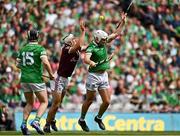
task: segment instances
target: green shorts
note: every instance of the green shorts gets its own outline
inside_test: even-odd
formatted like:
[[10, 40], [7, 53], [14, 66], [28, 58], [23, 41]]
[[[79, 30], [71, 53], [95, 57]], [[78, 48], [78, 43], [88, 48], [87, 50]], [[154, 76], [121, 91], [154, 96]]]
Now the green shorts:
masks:
[[21, 83], [21, 87], [24, 91], [25, 92], [36, 92], [45, 91], [46, 90], [46, 86], [45, 83]]

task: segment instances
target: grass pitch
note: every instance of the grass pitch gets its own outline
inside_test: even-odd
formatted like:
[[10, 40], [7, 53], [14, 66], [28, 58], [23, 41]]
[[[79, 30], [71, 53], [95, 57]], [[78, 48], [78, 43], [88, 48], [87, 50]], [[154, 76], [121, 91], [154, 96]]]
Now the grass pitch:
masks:
[[[177, 131], [175, 132], [173, 131], [172, 133], [171, 131], [167, 132], [131, 132], [133, 131], [129, 132], [113, 131], [93, 131], [89, 132], [77, 131], [61, 131], [57, 132], [53, 132], [49, 134], [45, 134], [48, 135], [58, 135], [62, 136], [60, 135], [67, 136], [85, 136], [83, 135], [88, 136], [180, 136], [180, 130], [178, 133]], [[2, 131], [1, 130], [0, 135], [5, 135], [3, 136], [10, 135], [22, 135], [22, 133], [21, 132], [11, 131]], [[34, 131], [32, 131], [31, 134], [34, 135], [39, 135]]]

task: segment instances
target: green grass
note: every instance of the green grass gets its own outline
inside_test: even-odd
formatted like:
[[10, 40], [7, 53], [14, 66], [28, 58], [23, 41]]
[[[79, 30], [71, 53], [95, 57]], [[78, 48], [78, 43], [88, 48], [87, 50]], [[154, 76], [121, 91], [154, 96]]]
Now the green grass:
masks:
[[[62, 136], [60, 135], [67, 136], [80, 136], [78, 135], [85, 136], [83, 135], [90, 136], [119, 136], [117, 135], [122, 136], [180, 136], [180, 130], [179, 132], [175, 131], [177, 132], [131, 132], [133, 131], [129, 132], [113, 131], [93, 131], [89, 132], [77, 131], [61, 131], [57, 132], [54, 132], [46, 135], [58, 135]], [[11, 131], [2, 131], [1, 130], [0, 135], [22, 135], [21, 132]], [[36, 132], [32, 131], [31, 134], [34, 135], [39, 135]]]

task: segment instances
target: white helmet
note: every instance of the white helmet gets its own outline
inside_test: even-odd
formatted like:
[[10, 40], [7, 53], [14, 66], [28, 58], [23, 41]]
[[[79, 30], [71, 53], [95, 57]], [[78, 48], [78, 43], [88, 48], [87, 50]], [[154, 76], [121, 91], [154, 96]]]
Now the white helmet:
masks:
[[63, 39], [65, 43], [67, 43], [71, 41], [73, 41], [71, 40], [75, 37], [74, 36], [73, 34], [70, 34]]
[[93, 35], [96, 40], [97, 38], [99, 43], [101, 40], [101, 39], [105, 39], [108, 38], [108, 34], [102, 30], [97, 30], [95, 31], [94, 31]]

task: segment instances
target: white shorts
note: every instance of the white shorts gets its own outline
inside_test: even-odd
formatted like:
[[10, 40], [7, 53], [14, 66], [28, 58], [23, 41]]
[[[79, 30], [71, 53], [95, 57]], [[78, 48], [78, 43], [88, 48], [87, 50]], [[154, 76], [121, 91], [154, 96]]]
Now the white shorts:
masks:
[[21, 83], [21, 86], [25, 93], [26, 92], [33, 92], [31, 93], [36, 92], [45, 91], [46, 89], [46, 87], [45, 83]]
[[86, 89], [92, 91], [96, 91], [104, 89], [108, 89], [109, 87], [108, 73], [106, 72], [102, 73], [88, 73], [88, 74], [86, 82]]
[[62, 93], [62, 91], [65, 91], [67, 87], [68, 83], [68, 78], [63, 77], [58, 75], [55, 80], [56, 81], [52, 81], [50, 84], [52, 91], [56, 91]]

